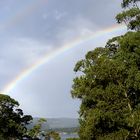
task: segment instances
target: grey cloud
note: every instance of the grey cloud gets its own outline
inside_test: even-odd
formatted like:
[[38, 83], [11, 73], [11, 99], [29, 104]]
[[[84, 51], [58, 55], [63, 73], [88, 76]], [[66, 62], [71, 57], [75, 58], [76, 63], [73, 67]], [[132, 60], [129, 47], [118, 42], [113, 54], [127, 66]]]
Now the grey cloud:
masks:
[[[1, 68], [0, 73], [0, 77], [5, 77], [1, 79], [4, 79], [7, 83], [10, 82], [9, 79], [11, 80], [15, 78], [20, 72], [27, 68], [34, 63], [40, 59], [45, 55], [50, 52], [53, 48], [53, 46], [46, 45], [42, 43], [31, 39], [23, 38], [9, 38], [11, 39], [6, 38], [8, 39], [4, 42], [6, 43], [1, 43], [0, 52], [0, 66]], [[0, 87], [2, 91], [3, 88], [3, 84]], [[6, 79], [8, 80], [5, 80]]]
[[[75, 30], [79, 26], [80, 25], [85, 24], [81, 22], [78, 26], [77, 21], [83, 18], [83, 21], [88, 21], [91, 23], [91, 27], [83, 25], [85, 26], [82, 28], [88, 28], [92, 31], [96, 30], [95, 29], [94, 27], [95, 25], [102, 26], [108, 26], [115, 23], [114, 17], [120, 4], [117, 0], [116, 1], [108, 0], [66, 0], [49, 0], [45, 3], [47, 4], [42, 4], [41, 8], [36, 10], [35, 12], [23, 19], [12, 28], [11, 31], [14, 32], [22, 37], [26, 36], [27, 37], [33, 38], [37, 40], [44, 41], [49, 44], [58, 44], [62, 41], [64, 37], [60, 38], [61, 37], [58, 38], [59, 34], [61, 34], [61, 29], [63, 29], [63, 32], [68, 30], [69, 29], [71, 30], [73, 26]], [[47, 15], [45, 20], [41, 17], [46, 14]], [[77, 29], [74, 34], [78, 34], [78, 33]], [[18, 6], [20, 4], [18, 3], [14, 3]], [[24, 4], [25, 5], [26, 1]]]
[[[74, 77], [73, 68], [74, 63], [75, 65], [75, 58], [73, 58], [69, 57], [73, 55], [73, 53], [69, 54], [68, 52], [67, 54], [63, 54], [59, 59], [54, 59], [49, 63], [41, 67], [33, 73], [30, 76], [17, 86], [17, 88], [12, 91], [12, 96], [20, 101], [22, 107], [27, 109], [24, 110], [28, 113], [29, 112], [33, 114], [35, 117], [35, 115], [49, 117], [57, 116], [58, 117], [77, 117], [77, 113], [79, 105], [79, 102], [72, 99], [70, 95], [70, 91], [73, 77]], [[31, 103], [32, 108], [29, 108], [29, 107]], [[20, 95], [18, 94], [20, 91]]]
[[[115, 23], [114, 16], [119, 11], [118, 7], [120, 5], [118, 1], [106, 0], [47, 0], [47, 2], [42, 4], [42, 6], [31, 13], [19, 18], [19, 20], [10, 26], [6, 28], [0, 30], [0, 64], [1, 68], [0, 73], [0, 90], [6, 85], [10, 83], [18, 74], [37, 61], [41, 58], [48, 52], [52, 50], [56, 47], [60, 47], [68, 43], [77, 38], [83, 38], [94, 33], [96, 31], [107, 26], [109, 26]], [[75, 76], [73, 70], [75, 63], [80, 59], [84, 57], [85, 53], [95, 47], [102, 46], [107, 39], [109, 37], [114, 34], [111, 34], [98, 39], [88, 40], [75, 47], [75, 49], [71, 49], [65, 53], [60, 54], [60, 55], [41, 67], [20, 81], [12, 91], [10, 95], [18, 100], [23, 108], [25, 112], [26, 112], [35, 116], [56, 117], [76, 117], [79, 106], [79, 101], [71, 99], [70, 91], [72, 83], [72, 80]], [[0, 12], [1, 19], [0, 24], [1, 28], [5, 22], [5, 21], [9, 21], [8, 24], [16, 20], [11, 21], [11, 17], [13, 17], [18, 13], [22, 13], [22, 9], [23, 9], [30, 4], [37, 1], [31, 0], [26, 0], [22, 1], [16, 0], [9, 0], [5, 1], [0, 1], [0, 7], [2, 3], [2, 6]], [[43, 2], [43, 0], [38, 1]]]

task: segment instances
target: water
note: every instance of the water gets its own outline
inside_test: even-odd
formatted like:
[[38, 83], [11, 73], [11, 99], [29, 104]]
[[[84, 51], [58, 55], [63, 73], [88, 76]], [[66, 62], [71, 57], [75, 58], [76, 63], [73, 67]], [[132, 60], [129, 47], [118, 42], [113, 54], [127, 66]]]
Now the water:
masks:
[[78, 138], [78, 134], [74, 133], [69, 134], [65, 133], [61, 133], [63, 134], [60, 134], [61, 138], [61, 140], [66, 140], [68, 138]]

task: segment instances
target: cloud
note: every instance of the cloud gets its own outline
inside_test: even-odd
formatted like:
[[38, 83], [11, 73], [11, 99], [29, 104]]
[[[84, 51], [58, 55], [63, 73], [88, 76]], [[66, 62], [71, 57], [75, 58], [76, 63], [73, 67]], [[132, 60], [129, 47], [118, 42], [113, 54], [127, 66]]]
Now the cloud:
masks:
[[[87, 21], [92, 25], [89, 26], [93, 25], [93, 28], [90, 28], [91, 31], [94, 31], [94, 26], [102, 27], [109, 26], [115, 23], [115, 19], [114, 18], [116, 14], [119, 10], [118, 11], [118, 7], [120, 7], [120, 3], [117, 0], [112, 2], [112, 0], [97, 0], [99, 1], [91, 0], [66, 0], [68, 1], [62, 0], [55, 0], [47, 1], [47, 3], [42, 3], [42, 0], [41, 0], [42, 6], [31, 14], [27, 14], [21, 22], [19, 22], [11, 27], [10, 29], [14, 34], [22, 37], [23, 38], [33, 38], [33, 40], [37, 40], [45, 42], [49, 44], [55, 43], [59, 45], [62, 39], [57, 38], [61, 33], [66, 31], [67, 33], [68, 28], [72, 30], [72, 27], [76, 27], [74, 29], [78, 28], [79, 27], [83, 24], [83, 21]], [[19, 2], [15, 1], [15, 3], [10, 5], [11, 9], [12, 10], [8, 12], [4, 15], [7, 16], [11, 14], [9, 13], [12, 13], [13, 8], [15, 9], [14, 13], [20, 13], [20, 9], [15, 8], [14, 7], [16, 4], [16, 7], [21, 7], [21, 9], [27, 9], [25, 8], [29, 6], [27, 1], [23, 2], [25, 4], [20, 4]], [[77, 21], [80, 21], [82, 18], [82, 22], [77, 25]], [[5, 29], [6, 33], [9, 34], [9, 30]], [[74, 34], [78, 34], [76, 29]], [[31, 0], [29, 3], [32, 4]], [[84, 27], [87, 28], [89, 27]], [[60, 30], [63, 29], [62, 31]]]
[[66, 16], [67, 13], [65, 12], [60, 12], [56, 10], [55, 12], [54, 10], [54, 16], [56, 20], [59, 20]]
[[[43, 0], [40, 0], [40, 8], [36, 9], [32, 13], [28, 13], [24, 14], [21, 10], [28, 8], [28, 6], [34, 4], [34, 0], [26, 0], [22, 1], [14, 0], [9, 0], [7, 1], [0, 1], [0, 7], [1, 5], [0, 13], [1, 19], [0, 24], [0, 28], [6, 21], [10, 21], [8, 22], [9, 27], [2, 30], [0, 30], [0, 64], [1, 68], [0, 73], [1, 80], [0, 81], [0, 89], [3, 89], [3, 87], [11, 82], [15, 77], [29, 66], [30, 66], [41, 58], [47, 53], [58, 47], [71, 43], [74, 39], [87, 37], [95, 33], [95, 31], [102, 29], [115, 23], [114, 17], [119, 10], [120, 3], [118, 1], [106, 0], [49, 0], [43, 4]], [[72, 99], [70, 93], [73, 78], [75, 77], [73, 70], [75, 64], [79, 59], [83, 58], [87, 51], [103, 45], [107, 38], [114, 34], [110, 34], [101, 38], [86, 41], [77, 46], [73, 49], [61, 54], [55, 58], [32, 73], [26, 78], [21, 80], [13, 90], [11, 96], [18, 100], [22, 107], [25, 112], [31, 114], [35, 116], [56, 117], [76, 117], [78, 116], [77, 112], [79, 107], [80, 102]], [[20, 15], [21, 12], [24, 16], [20, 17], [18, 21], [11, 25], [10, 26], [10, 22], [15, 15]]]
[[[7, 83], [15, 77], [23, 70], [25, 69], [34, 63], [39, 59], [43, 57], [45, 55], [51, 51], [52, 51], [53, 47], [42, 43], [35, 40], [34, 40], [27, 38], [12, 38], [8, 39], [7, 37], [7, 42], [5, 39], [5, 43], [0, 47], [0, 63], [1, 69], [0, 76], [4, 78], [2, 79], [6, 79]], [[0, 87], [1, 89], [3, 88], [1, 87]]]
[[71, 98], [70, 91], [72, 83], [72, 80], [74, 76], [73, 69], [73, 67], [77, 60], [76, 61], [74, 57], [70, 57], [76, 55], [75, 51], [70, 52], [72, 53], [68, 52], [60, 55], [60, 56], [46, 64], [39, 68], [35, 71], [28, 77], [22, 80], [12, 91], [12, 92], [11, 96], [18, 100], [20, 103], [22, 108], [24, 108], [25, 112], [31, 114], [35, 116], [53, 117], [57, 116], [58, 117], [77, 117], [77, 113], [79, 105], [79, 102], [75, 101]]

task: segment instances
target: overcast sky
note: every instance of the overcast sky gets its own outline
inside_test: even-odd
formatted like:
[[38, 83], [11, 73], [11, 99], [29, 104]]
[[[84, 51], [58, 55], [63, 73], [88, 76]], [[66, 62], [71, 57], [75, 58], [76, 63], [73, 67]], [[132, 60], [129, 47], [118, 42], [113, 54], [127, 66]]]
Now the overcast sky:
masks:
[[[87, 36], [95, 32], [116, 24], [114, 17], [120, 10], [120, 1], [116, 0], [1, 0], [0, 3], [0, 70], [0, 90], [3, 91], [4, 87], [8, 85], [17, 75], [41, 58], [50, 51], [69, 43], [76, 38]], [[51, 117], [78, 117], [79, 101], [71, 98], [70, 92], [73, 78], [76, 76], [73, 70], [75, 64], [79, 59], [83, 58], [86, 52], [100, 46], [104, 45], [108, 38], [117, 34], [112, 34], [109, 36], [101, 36], [100, 38], [91, 40], [80, 45], [53, 58], [47, 63], [40, 67], [22, 81], [8, 94], [12, 97], [19, 101], [24, 112], [33, 116], [50, 118]]]

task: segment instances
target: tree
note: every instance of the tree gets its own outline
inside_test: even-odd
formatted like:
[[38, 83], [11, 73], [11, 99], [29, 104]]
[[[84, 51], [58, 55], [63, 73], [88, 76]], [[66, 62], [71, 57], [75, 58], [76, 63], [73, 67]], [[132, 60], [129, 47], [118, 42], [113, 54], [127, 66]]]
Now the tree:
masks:
[[105, 48], [97, 48], [93, 51], [88, 52], [84, 59], [78, 62], [75, 67], [74, 72], [80, 72], [80, 76], [76, 77], [73, 84], [71, 93], [73, 98], [79, 98], [81, 101], [80, 112], [79, 110], [80, 118], [80, 126], [79, 135], [81, 140], [118, 140], [133, 140], [140, 139], [140, 31], [138, 31], [140, 26], [139, 21], [137, 17], [139, 17], [139, 11], [133, 13], [132, 12], [133, 8], [137, 8], [139, 10], [138, 6], [134, 0], [123, 0], [122, 6], [127, 7], [131, 4], [135, 5], [127, 11], [125, 16], [121, 13], [117, 18], [121, 23], [126, 17], [129, 19], [127, 23], [128, 27], [132, 27], [132, 21], [136, 20], [138, 24], [132, 28], [129, 28], [137, 31], [133, 32], [129, 32], [124, 35], [113, 38], [108, 41]]
[[59, 133], [55, 132], [56, 131], [52, 131], [48, 133], [50, 137], [54, 139], [55, 140], [61, 140]]
[[32, 119], [33, 118], [29, 115], [24, 115], [22, 110], [19, 108], [17, 107], [19, 107], [19, 103], [10, 97], [11, 96], [0, 94], [0, 134], [2, 138], [3, 136], [3, 138], [8, 140], [9, 139], [13, 139], [13, 140], [18, 138], [21, 139], [25, 134], [27, 130], [26, 125], [29, 124]]
[[123, 22], [127, 25], [128, 29], [134, 30], [138, 30], [136, 31], [140, 30], [140, 11], [139, 4], [138, 4], [140, 0], [123, 0], [122, 4], [122, 8], [125, 9], [123, 12], [119, 13], [116, 17], [118, 23], [122, 23]]
[[39, 119], [37, 124], [33, 126], [33, 128], [28, 131], [28, 135], [32, 138], [38, 138], [39, 137], [41, 132], [42, 124], [48, 120], [45, 120], [47, 119], [41, 118]]
[[33, 128], [28, 131], [27, 134], [30, 138], [35, 139], [41, 139], [42, 135], [45, 139], [46, 140], [50, 140], [52, 138], [55, 140], [60, 140], [61, 139], [59, 133], [58, 133], [54, 131], [52, 131], [48, 132], [47, 130], [43, 131], [41, 130], [42, 128], [43, 123], [47, 122], [47, 120], [43, 118], [40, 118], [37, 123], [37, 124], [34, 125]]
[[68, 138], [65, 140], [81, 140], [78, 138]]

